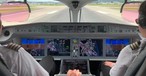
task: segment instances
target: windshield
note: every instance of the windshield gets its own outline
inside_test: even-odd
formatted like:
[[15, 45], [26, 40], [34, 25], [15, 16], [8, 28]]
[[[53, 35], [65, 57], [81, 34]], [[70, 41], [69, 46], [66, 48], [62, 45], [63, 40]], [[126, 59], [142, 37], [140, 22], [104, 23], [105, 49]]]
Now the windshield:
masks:
[[[125, 20], [121, 17], [120, 9], [122, 4], [123, 4], [124, 0], [94, 0], [94, 1], [88, 4], [81, 9], [79, 13], [80, 14], [79, 17], [80, 22], [102, 22], [106, 23], [108, 22], [112, 23], [129, 24], [135, 24], [130, 22], [129, 22]], [[3, 25], [8, 25], [24, 23], [28, 23], [45, 22], [70, 22], [71, 18], [70, 17], [70, 9], [64, 4], [58, 1], [54, 0], [27, 0], [29, 5], [30, 5], [31, 11], [29, 18], [27, 21], [14, 23], [4, 22], [3, 21]], [[6, 2], [13, 1], [24, 1], [22, 0], [1, 0], [0, 2], [1, 4]]]

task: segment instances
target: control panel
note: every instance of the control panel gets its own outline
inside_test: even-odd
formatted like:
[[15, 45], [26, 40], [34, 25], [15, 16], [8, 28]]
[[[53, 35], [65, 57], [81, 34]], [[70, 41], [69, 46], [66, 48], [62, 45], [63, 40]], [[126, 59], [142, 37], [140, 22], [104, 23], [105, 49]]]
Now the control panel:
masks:
[[137, 28], [136, 26], [120, 24], [110, 23], [35, 23], [31, 24], [25, 24], [20, 26], [16, 26], [6, 27], [3, 32], [3, 35], [0, 40], [7, 41], [11, 41], [19, 44], [23, 46], [27, 52], [28, 51], [32, 56], [39, 60], [45, 56], [50, 55], [54, 56], [55, 60], [68, 59], [74, 58], [81, 59], [100, 60], [115, 60], [116, 58], [119, 54], [122, 48], [123, 48], [127, 45], [139, 39], [137, 32]]
[[[132, 26], [124, 25], [120, 24], [106, 23], [97, 23], [99, 24], [95, 23], [64, 23], [66, 24], [62, 23], [55, 24], [51, 23], [53, 24], [49, 23], [51, 24], [43, 23], [44, 24], [40, 23], [39, 25], [39, 23], [35, 25], [34, 24], [30, 24], [30, 25], [26, 27], [27, 26], [20, 26], [18, 29], [18, 27], [14, 30], [19, 33], [25, 32], [28, 33], [124, 33], [122, 34], [129, 33], [133, 33], [137, 32], [136, 28]], [[24, 27], [26, 28], [23, 28]]]
[[60, 74], [67, 74], [68, 70], [72, 70], [76, 69], [81, 70], [79, 71], [83, 73], [81, 74], [92, 74], [90, 73], [89, 60], [85, 59], [62, 59], [61, 61]]

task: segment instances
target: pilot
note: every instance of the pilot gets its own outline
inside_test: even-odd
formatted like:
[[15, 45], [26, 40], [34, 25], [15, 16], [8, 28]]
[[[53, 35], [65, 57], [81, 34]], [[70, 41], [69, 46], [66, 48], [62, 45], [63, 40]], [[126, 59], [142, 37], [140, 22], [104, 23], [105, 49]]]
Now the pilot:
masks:
[[[49, 76], [49, 74], [36, 60], [27, 52], [26, 52], [24, 48], [23, 48], [19, 45], [12, 43], [9, 44], [5, 46], [3, 45], [0, 46], [0, 57], [2, 61], [6, 66], [11, 73], [15, 76]], [[2, 26], [3, 28], [2, 23], [0, 19], [0, 34], [2, 30]]]
[[110, 72], [110, 76], [124, 76], [125, 73], [128, 67], [133, 61], [137, 55], [138, 55], [140, 50], [144, 45], [146, 42], [146, 1], [145, 1], [140, 5], [139, 12], [139, 17], [140, 18], [136, 19], [136, 22], [139, 26], [138, 27], [140, 34], [139, 34], [141, 38], [141, 40], [134, 43], [126, 46], [126, 47], [122, 49], [117, 59], [116, 63], [112, 62], [104, 62], [104, 65], [111, 67]]

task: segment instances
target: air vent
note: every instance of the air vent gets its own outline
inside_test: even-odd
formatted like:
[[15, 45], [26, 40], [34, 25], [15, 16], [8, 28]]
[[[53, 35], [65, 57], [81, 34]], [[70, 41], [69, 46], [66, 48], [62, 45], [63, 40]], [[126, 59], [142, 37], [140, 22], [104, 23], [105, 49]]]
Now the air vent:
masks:
[[7, 29], [4, 33], [4, 36], [9, 36], [10, 34], [10, 33]]

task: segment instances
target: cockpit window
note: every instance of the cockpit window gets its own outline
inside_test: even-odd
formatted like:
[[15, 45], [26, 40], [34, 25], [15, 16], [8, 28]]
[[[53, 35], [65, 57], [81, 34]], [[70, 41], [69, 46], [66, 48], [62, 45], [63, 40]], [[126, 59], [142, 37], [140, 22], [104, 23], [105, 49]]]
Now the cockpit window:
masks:
[[[78, 20], [74, 20], [75, 16], [74, 16], [72, 11], [71, 13], [71, 8], [67, 8], [69, 7], [63, 3], [60, 2], [56, 0], [27, 0], [29, 5], [31, 9], [31, 12], [28, 20], [23, 22], [14, 22], [16, 23], [3, 22], [4, 25], [18, 24], [23, 23], [28, 23], [45, 22], [75, 22], [73, 21], [80, 22], [107, 22], [114, 23], [127, 24], [131, 24], [131, 23], [123, 19], [121, 16], [120, 10], [122, 5], [124, 1], [120, 0], [95, 0], [92, 2], [84, 6], [80, 9], [79, 8], [79, 12], [75, 13], [78, 14], [77, 19]], [[0, 1], [1, 5], [4, 3], [12, 1], [19, 1], [23, 2], [25, 0], [2, 0]], [[130, 1], [135, 1], [133, 0], [127, 0]]]

